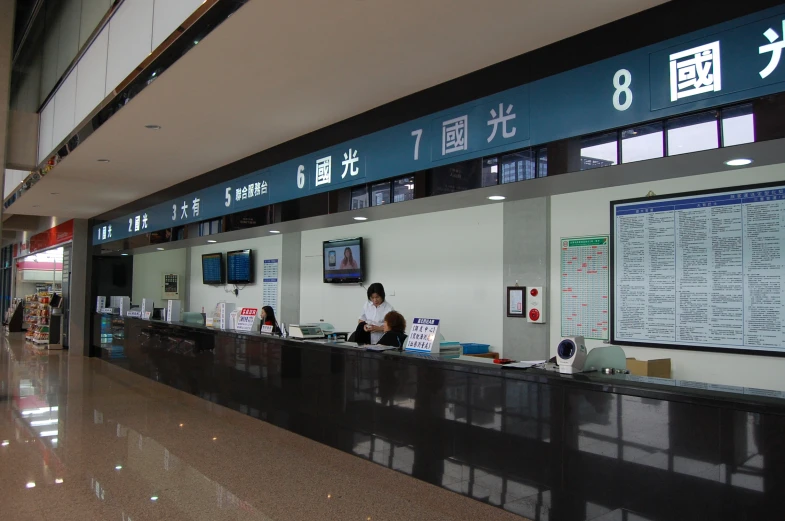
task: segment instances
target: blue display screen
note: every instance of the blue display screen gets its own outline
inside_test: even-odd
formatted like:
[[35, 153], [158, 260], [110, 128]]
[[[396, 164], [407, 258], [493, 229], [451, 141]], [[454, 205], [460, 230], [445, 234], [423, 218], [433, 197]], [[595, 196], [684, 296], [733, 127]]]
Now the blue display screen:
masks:
[[227, 282], [230, 284], [248, 284], [254, 282], [254, 273], [252, 259], [252, 254], [251, 250], [241, 250], [227, 253]]
[[202, 262], [203, 284], [224, 284], [223, 257], [223, 253], [217, 253], [215, 254], [202, 255]]

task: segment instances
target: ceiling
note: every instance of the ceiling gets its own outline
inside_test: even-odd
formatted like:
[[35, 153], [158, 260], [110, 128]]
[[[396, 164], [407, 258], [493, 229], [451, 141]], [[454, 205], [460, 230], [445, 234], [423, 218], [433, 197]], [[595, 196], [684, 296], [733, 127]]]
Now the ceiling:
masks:
[[[64, 218], [90, 218], [219, 167], [419, 91], [654, 6], [664, 0], [484, 0], [332, 0], [293, 0], [275, 3], [251, 0], [114, 116], [8, 210], [10, 214], [55, 215]], [[144, 129], [149, 123], [163, 126], [160, 131]], [[111, 163], [96, 162], [107, 157]]]

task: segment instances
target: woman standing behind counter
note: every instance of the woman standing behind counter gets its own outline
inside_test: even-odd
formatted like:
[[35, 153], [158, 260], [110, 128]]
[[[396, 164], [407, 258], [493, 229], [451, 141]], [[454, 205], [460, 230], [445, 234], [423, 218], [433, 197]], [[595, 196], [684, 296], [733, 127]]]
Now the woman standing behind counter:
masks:
[[394, 311], [393, 306], [386, 301], [384, 288], [381, 283], [373, 283], [368, 287], [367, 292], [368, 301], [364, 305], [363, 312], [358, 321], [358, 327], [355, 333], [355, 340], [359, 343], [376, 344], [382, 337], [384, 333], [384, 319], [388, 312]]

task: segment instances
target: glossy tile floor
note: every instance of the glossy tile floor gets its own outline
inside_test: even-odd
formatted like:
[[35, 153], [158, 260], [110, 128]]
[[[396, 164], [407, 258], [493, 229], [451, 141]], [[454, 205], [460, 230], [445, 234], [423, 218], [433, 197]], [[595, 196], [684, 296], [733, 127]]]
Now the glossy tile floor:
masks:
[[44, 352], [25, 345], [20, 335], [3, 336], [0, 348], [0, 521], [141, 520], [358, 520], [468, 520], [521, 521], [522, 517], [420, 481], [139, 376], [97, 360], [63, 352]]

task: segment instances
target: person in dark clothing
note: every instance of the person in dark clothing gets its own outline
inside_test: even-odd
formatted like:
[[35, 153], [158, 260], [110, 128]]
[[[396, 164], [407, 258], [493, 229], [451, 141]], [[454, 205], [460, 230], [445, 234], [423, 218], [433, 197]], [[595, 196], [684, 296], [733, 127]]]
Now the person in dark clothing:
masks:
[[403, 348], [404, 343], [407, 337], [405, 333], [406, 325], [405, 319], [400, 313], [393, 311], [386, 313], [384, 318], [384, 322], [383, 326], [384, 330], [384, 334], [381, 339], [377, 342], [377, 345], [383, 345], [393, 347]]
[[273, 334], [280, 334], [280, 330], [278, 322], [277, 322], [273, 308], [270, 306], [264, 306], [261, 311], [260, 318], [260, 326], [273, 326]]

